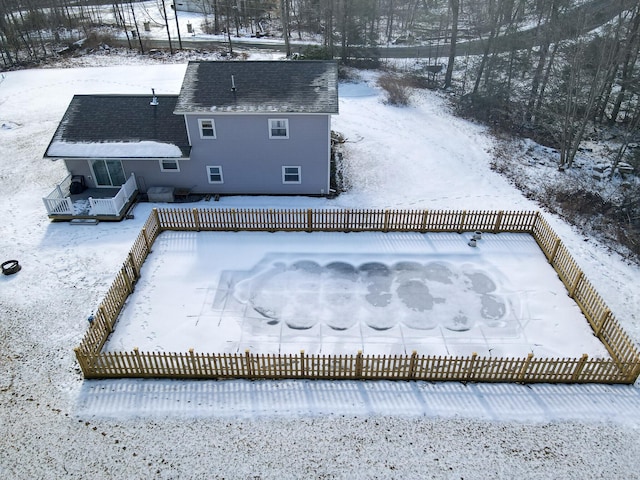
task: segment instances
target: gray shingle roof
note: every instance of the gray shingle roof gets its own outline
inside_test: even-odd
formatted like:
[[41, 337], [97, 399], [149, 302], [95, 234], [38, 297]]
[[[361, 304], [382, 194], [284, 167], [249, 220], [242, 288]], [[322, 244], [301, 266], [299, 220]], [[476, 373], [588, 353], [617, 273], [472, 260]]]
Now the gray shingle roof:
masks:
[[[337, 63], [333, 61], [204, 61], [200, 62], [190, 62], [187, 68], [175, 112], [180, 114], [193, 113], [230, 112], [263, 113], [338, 113], [338, 74]], [[233, 92], [232, 83], [236, 88]]]
[[[46, 152], [45, 157], [89, 157], [91, 152], [102, 152], [96, 156], [119, 157], [133, 156], [138, 157], [154, 156], [189, 157], [190, 148], [184, 118], [173, 114], [178, 97], [174, 95], [168, 96], [158, 95], [158, 106], [151, 106], [152, 94], [147, 95], [75, 95], [63, 117]], [[174, 150], [172, 155], [162, 153]]]

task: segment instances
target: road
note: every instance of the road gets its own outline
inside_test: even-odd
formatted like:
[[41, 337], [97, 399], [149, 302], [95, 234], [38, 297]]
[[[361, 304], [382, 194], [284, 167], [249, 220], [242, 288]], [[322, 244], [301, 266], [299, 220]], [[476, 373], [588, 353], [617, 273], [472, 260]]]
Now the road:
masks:
[[[536, 38], [546, 38], [550, 35], [557, 40], [569, 39], [593, 30], [614, 18], [622, 12], [635, 6], [637, 0], [594, 0], [560, 14], [556, 22], [498, 37], [495, 46], [499, 51], [528, 48], [536, 43]], [[375, 56], [382, 58], [434, 58], [449, 57], [449, 45], [444, 45], [413, 45], [366, 47], [357, 47], [362, 57]], [[240, 51], [247, 49], [262, 49], [275, 52], [285, 52], [284, 43], [265, 42], [253, 39], [244, 39], [234, 42], [232, 37], [233, 49]], [[216, 49], [228, 46], [228, 42], [219, 40], [197, 39], [190, 37], [182, 37], [182, 49]], [[477, 55], [483, 53], [486, 45], [482, 39], [457, 43], [456, 56]], [[150, 49], [169, 49], [169, 41], [161, 39], [145, 39], [145, 48]], [[295, 43], [290, 46], [294, 53], [301, 53], [307, 47], [315, 44]], [[129, 46], [125, 40], [112, 42], [117, 46]], [[177, 38], [172, 38], [172, 47], [177, 49], [178, 43]], [[132, 45], [137, 45], [137, 41], [132, 41]]]

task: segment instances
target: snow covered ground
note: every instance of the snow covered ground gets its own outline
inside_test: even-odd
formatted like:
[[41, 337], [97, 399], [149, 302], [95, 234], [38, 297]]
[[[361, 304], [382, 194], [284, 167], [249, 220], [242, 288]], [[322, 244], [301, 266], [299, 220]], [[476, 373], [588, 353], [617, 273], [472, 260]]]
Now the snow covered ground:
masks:
[[130, 351], [136, 346], [142, 351], [186, 352], [191, 347], [197, 352], [297, 354], [302, 349], [308, 354], [355, 355], [359, 349], [366, 355], [410, 355], [414, 350], [421, 355], [466, 356], [473, 355], [524, 358], [531, 352], [537, 357], [578, 358], [585, 352], [591, 357], [608, 358], [608, 354], [546, 260], [532, 236], [525, 234], [484, 234], [474, 249], [466, 244], [472, 233], [329, 233], [177, 232], [166, 232], [157, 239], [136, 286], [106, 347], [107, 351]]
[[[72, 352], [85, 331], [89, 313], [100, 302], [154, 204], [138, 204], [133, 220], [91, 227], [49, 222], [41, 199], [66, 175], [62, 163], [42, 161], [42, 154], [74, 93], [177, 93], [186, 64], [117, 66], [113, 57], [109, 67], [6, 72], [0, 81], [0, 252], [2, 259], [18, 259], [23, 267], [19, 274], [0, 277], [0, 478], [473, 478], [639, 478], [640, 392], [636, 386], [473, 385], [414, 382], [332, 382], [168, 381], [146, 380], [83, 381]], [[416, 92], [410, 108], [385, 107], [371, 73], [363, 73], [360, 82], [341, 85], [340, 113], [332, 127], [345, 135], [346, 174], [353, 189], [334, 200], [305, 198], [223, 197], [218, 207], [341, 208], [537, 209], [535, 205], [490, 168], [494, 143], [486, 129], [450, 115], [445, 100], [432, 92]], [[638, 282], [640, 271], [609, 252], [606, 246], [580, 235], [559, 219], [549, 215], [549, 221], [626, 330], [636, 341], [640, 338]]]

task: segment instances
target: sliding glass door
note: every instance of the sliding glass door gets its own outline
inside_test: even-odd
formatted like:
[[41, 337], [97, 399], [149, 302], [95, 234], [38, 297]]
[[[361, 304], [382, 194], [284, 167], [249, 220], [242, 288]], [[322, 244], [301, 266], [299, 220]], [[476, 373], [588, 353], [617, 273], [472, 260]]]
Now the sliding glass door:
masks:
[[97, 186], [112, 187], [120, 186], [124, 184], [126, 180], [122, 164], [120, 160], [92, 160], [91, 165]]

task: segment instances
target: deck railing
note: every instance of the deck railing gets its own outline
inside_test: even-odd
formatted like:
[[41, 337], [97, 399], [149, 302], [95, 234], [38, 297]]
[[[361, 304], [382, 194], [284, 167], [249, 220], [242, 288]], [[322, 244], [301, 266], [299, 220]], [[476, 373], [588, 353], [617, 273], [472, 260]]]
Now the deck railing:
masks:
[[70, 173], [50, 194], [43, 198], [43, 201], [49, 215], [73, 215], [73, 205], [70, 198], [68, 197], [69, 193], [69, 189], [71, 182], [72, 175]]
[[[538, 212], [474, 212], [371, 210], [238, 210], [230, 209], [192, 210], [153, 210], [107, 294], [97, 310], [95, 318], [75, 352], [85, 378], [159, 377], [170, 378], [243, 378], [386, 379], [440, 381], [582, 383], [634, 383], [640, 374], [640, 353], [547, 222]], [[591, 359], [585, 354], [578, 358], [534, 358], [531, 353], [525, 358], [480, 357], [475, 354], [467, 357], [426, 356], [418, 354], [389, 356], [355, 354], [351, 355], [307, 355], [302, 351], [297, 355], [270, 355], [248, 352], [233, 354], [182, 352], [141, 352], [136, 348], [131, 352], [102, 353], [101, 349], [113, 330], [120, 312], [140, 275], [140, 270], [158, 235], [164, 230], [215, 231], [233, 230], [292, 231], [394, 231], [439, 232], [453, 231], [522, 232], [532, 235], [566, 287], [568, 293], [577, 303], [596, 335], [608, 350], [611, 358]]]
[[103, 199], [95, 199], [91, 197], [89, 198], [90, 210], [89, 214], [92, 216], [98, 216], [103, 215], [116, 216], [120, 215], [123, 209], [127, 204], [137, 189], [135, 175], [132, 173], [128, 180], [122, 185], [115, 197]]
[[[137, 190], [137, 183], [133, 172], [128, 180], [122, 185], [114, 197], [97, 199], [91, 197], [88, 199], [90, 207], [88, 216], [118, 216], [122, 214], [123, 210], [133, 197]], [[68, 175], [48, 196], [43, 198], [48, 215], [53, 217], [57, 216], [72, 216], [76, 215], [70, 195], [69, 191], [72, 175]]]

